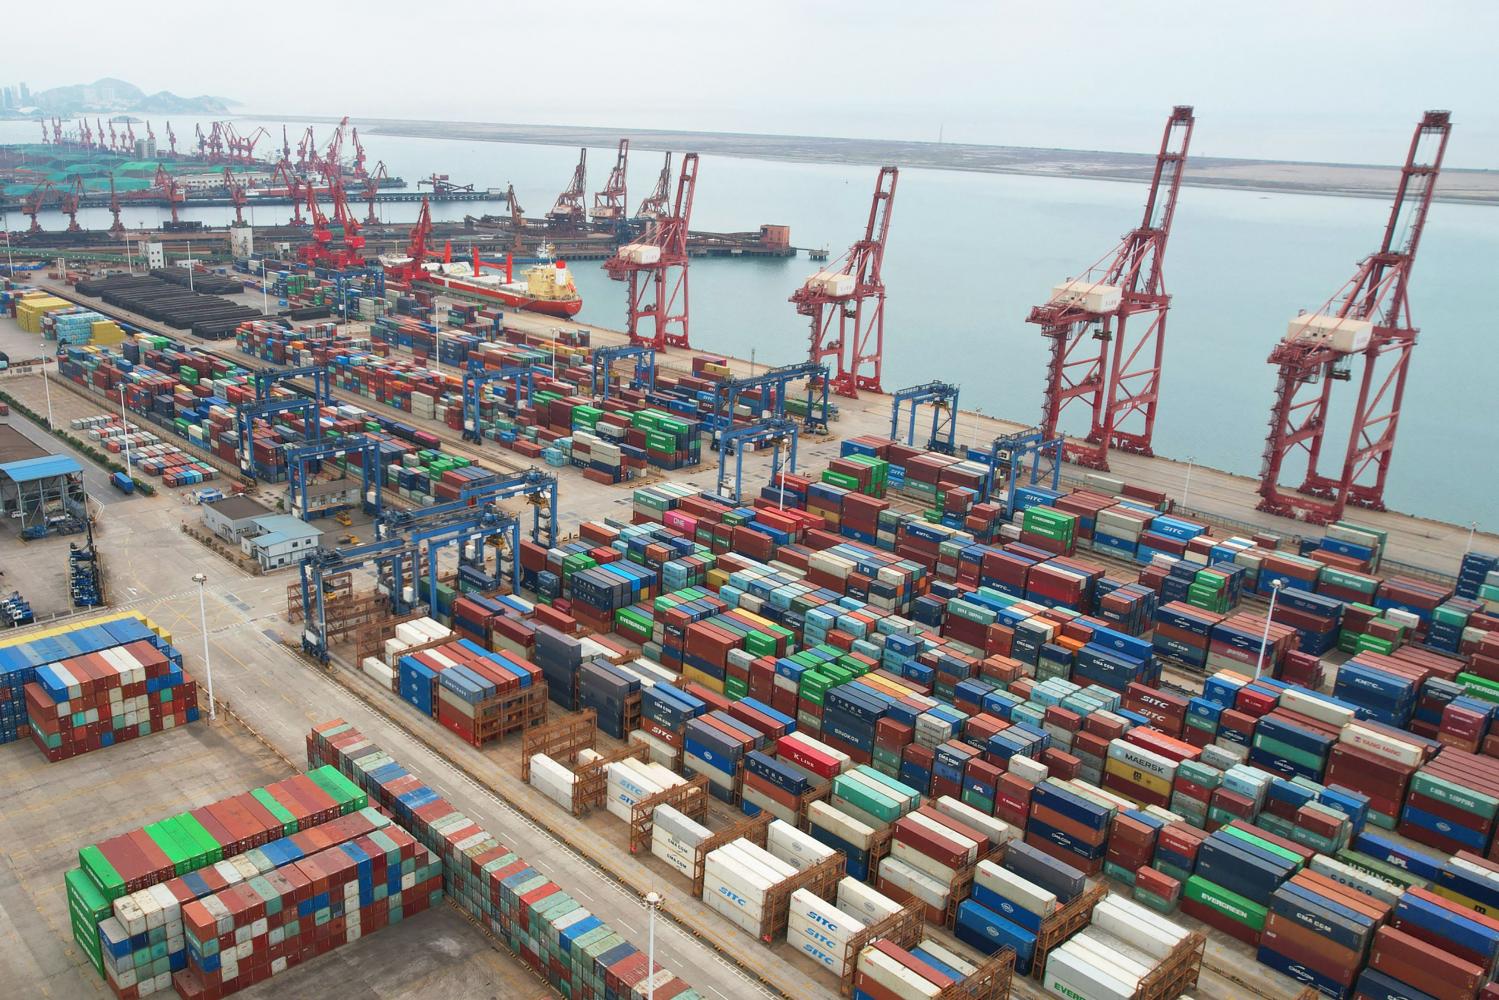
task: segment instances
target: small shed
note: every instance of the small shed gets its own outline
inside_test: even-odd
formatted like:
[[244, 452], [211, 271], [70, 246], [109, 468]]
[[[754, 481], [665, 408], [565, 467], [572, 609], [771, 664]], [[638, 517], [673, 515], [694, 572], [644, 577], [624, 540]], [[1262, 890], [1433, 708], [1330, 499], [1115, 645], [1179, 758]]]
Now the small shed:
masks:
[[230, 496], [202, 505], [202, 519], [205, 527], [227, 541], [237, 544], [245, 532], [253, 528], [255, 520], [273, 514], [266, 506], [247, 496]]

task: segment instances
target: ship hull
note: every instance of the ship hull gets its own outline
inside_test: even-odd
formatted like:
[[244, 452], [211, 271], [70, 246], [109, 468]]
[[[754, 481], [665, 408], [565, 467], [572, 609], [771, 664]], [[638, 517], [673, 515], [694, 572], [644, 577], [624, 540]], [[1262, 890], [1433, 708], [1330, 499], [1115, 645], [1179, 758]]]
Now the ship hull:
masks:
[[430, 275], [424, 279], [413, 283], [438, 291], [482, 301], [492, 301], [524, 310], [570, 319], [582, 309], [582, 297], [563, 300], [543, 300], [498, 288], [471, 284], [455, 278], [448, 278], [438, 275]]

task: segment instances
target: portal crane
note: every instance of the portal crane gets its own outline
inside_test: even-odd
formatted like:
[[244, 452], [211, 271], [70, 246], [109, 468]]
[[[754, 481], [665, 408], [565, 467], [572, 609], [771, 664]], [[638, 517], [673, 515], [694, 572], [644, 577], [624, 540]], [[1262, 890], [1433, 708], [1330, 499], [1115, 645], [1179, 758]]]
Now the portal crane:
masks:
[[526, 221], [523, 210], [517, 198], [512, 183], [507, 188], [507, 202], [511, 218], [512, 234], [512, 253], [517, 256], [521, 253], [522, 247], [523, 233], [526, 227]]
[[297, 167], [299, 174], [319, 170], [319, 157], [317, 151], [314, 127], [309, 125], [299, 141], [297, 152]]
[[69, 221], [65, 232], [73, 233], [80, 232], [82, 228], [77, 221], [77, 215], [85, 189], [85, 184], [82, 176], [74, 175], [68, 188], [60, 194], [60, 210], [67, 216]]
[[52, 180], [44, 180], [22, 199], [21, 211], [30, 218], [28, 232], [33, 234], [42, 232], [42, 228], [38, 220], [38, 214], [45, 205], [49, 197], [57, 198], [59, 194]]
[[425, 275], [423, 265], [429, 254], [433, 229], [428, 198], [424, 197], [417, 221], [410, 231], [406, 251], [406, 259], [382, 264], [388, 278], [408, 283], [420, 279]]
[[325, 179], [330, 181], [342, 172], [341, 165], [342, 146], [344, 139], [344, 134], [349, 122], [348, 116], [344, 116], [334, 131], [322, 159], [321, 166], [321, 171]]
[[109, 145], [109, 151], [118, 151], [119, 147], [119, 138], [114, 127], [113, 119], [108, 123]]
[[636, 214], [639, 219], [656, 220], [664, 217], [667, 212], [671, 186], [671, 166], [672, 154], [669, 150], [665, 155], [663, 166], [652, 193], [641, 202]]
[[224, 166], [223, 171], [225, 188], [235, 212], [235, 220], [233, 224], [236, 227], [242, 227], [246, 224], [243, 217], [243, 210], [248, 201], [244, 186], [240, 184], [229, 166]]
[[126, 231], [121, 219], [121, 204], [116, 190], [114, 177], [111, 172], [109, 180], [110, 190], [110, 210], [113, 220], [108, 232], [116, 236], [122, 236]]
[[314, 185], [308, 182], [303, 188], [309, 217], [312, 226], [311, 241], [298, 249], [298, 256], [311, 267], [326, 264], [334, 255], [331, 247], [332, 235], [329, 221], [318, 205]]
[[299, 227], [305, 225], [301, 212], [302, 190], [303, 180], [287, 159], [282, 159], [273, 170], [272, 183], [279, 181], [285, 184], [292, 208], [292, 216], [290, 220], [290, 225]]
[[133, 151], [136, 143], [136, 137], [134, 132], [132, 123], [126, 122], [125, 129], [122, 138], [122, 148], [127, 151]]
[[381, 182], [388, 179], [388, 173], [383, 161], [379, 161], [373, 171], [363, 175], [363, 197], [367, 204], [366, 224], [375, 225], [379, 222], [376, 207]]
[[595, 194], [592, 215], [594, 220], [612, 223], [617, 223], [626, 219], [627, 209], [627, 167], [629, 144], [628, 138], [622, 138], [619, 142], [616, 162], [609, 175], [603, 190]]
[[340, 268], [363, 265], [365, 238], [360, 231], [360, 223], [349, 205], [341, 178], [335, 176], [329, 183], [329, 194], [334, 214], [334, 221], [340, 224], [343, 230], [343, 248], [335, 254], [334, 263]]
[[[612, 279], [629, 281], [626, 328], [631, 344], [650, 346], [659, 352], [671, 347], [690, 349], [687, 240], [698, 169], [698, 154], [690, 152], [683, 157], [673, 206], [670, 213], [652, 223], [639, 241], [619, 247], [615, 256], [604, 261], [604, 268]], [[648, 319], [652, 328], [648, 335], [642, 328], [642, 321]]]
[[177, 138], [169, 120], [166, 123], [166, 132], [168, 140], [170, 153], [175, 158], [177, 154], [176, 145]]
[[156, 141], [156, 137], [150, 121], [146, 119], [145, 123], [146, 129], [146, 136], [148, 144], [154, 148]]
[[1141, 224], [1079, 278], [1070, 279], [1054, 287], [1047, 302], [1033, 308], [1026, 321], [1038, 325], [1051, 344], [1040, 429], [1047, 440], [1058, 437], [1060, 416], [1072, 400], [1084, 400], [1090, 412], [1089, 428], [1082, 439], [1067, 439], [1066, 458], [1086, 467], [1107, 471], [1110, 448], [1148, 456], [1153, 454], [1153, 433], [1157, 411], [1169, 296], [1165, 290], [1162, 266], [1194, 123], [1193, 107], [1176, 105], [1170, 113], [1162, 137]]
[[[1384, 490], [1394, 447], [1411, 353], [1419, 331], [1412, 325], [1408, 297], [1410, 276], [1451, 130], [1450, 111], [1427, 111], [1412, 136], [1380, 248], [1360, 262], [1353, 277], [1317, 311], [1296, 317], [1267, 360], [1278, 367], [1278, 379], [1262, 466], [1259, 510], [1320, 524], [1339, 520], [1348, 504], [1384, 511]], [[1320, 467], [1334, 381], [1351, 381], [1351, 361], [1360, 354], [1364, 360], [1359, 392], [1342, 465], [1325, 474]], [[1306, 452], [1305, 479], [1294, 493], [1282, 485], [1287, 457], [1298, 450]]]
[[549, 224], [555, 227], [581, 227], [587, 223], [586, 208], [584, 202], [586, 187], [586, 162], [587, 148], [583, 146], [580, 150], [580, 157], [573, 173], [569, 184], [559, 195], [551, 210], [546, 215]]
[[254, 149], [259, 140], [263, 137], [269, 136], [269, 132], [263, 127], [258, 127], [254, 132], [247, 136], [240, 136], [230, 123], [226, 123], [225, 127], [228, 139], [230, 158], [238, 162], [246, 164], [254, 163]]
[[174, 227], [179, 223], [178, 206], [186, 201], [186, 196], [180, 185], [174, 177], [164, 169], [163, 164], [158, 164], [158, 168], [154, 178], [153, 184], [167, 200], [170, 209], [171, 221]]
[[882, 265], [898, 178], [898, 168], [886, 165], [879, 171], [864, 235], [840, 260], [811, 276], [790, 298], [798, 313], [811, 318], [809, 361], [829, 365], [834, 393], [849, 398], [858, 398], [859, 390], [882, 392], [885, 287], [882, 278]]
[[366, 159], [366, 153], [359, 139], [357, 127], [351, 129], [350, 139], [354, 152], [354, 157], [352, 165], [352, 173], [357, 178], [363, 179], [366, 175], [365, 165]]
[[92, 131], [86, 118], [80, 118], [79, 123], [79, 130], [80, 144], [85, 148], [92, 148], [94, 144], [94, 137]]

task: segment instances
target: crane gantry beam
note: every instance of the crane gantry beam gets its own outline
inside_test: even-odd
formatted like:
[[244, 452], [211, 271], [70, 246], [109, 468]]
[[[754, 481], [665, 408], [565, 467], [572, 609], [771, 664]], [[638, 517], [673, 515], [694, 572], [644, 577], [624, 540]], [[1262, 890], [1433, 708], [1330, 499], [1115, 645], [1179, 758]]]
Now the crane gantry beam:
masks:
[[[1317, 311], [1295, 317], [1267, 360], [1279, 369], [1260, 478], [1260, 510], [1322, 525], [1340, 519], [1348, 504], [1384, 511], [1383, 498], [1399, 421], [1410, 358], [1418, 332], [1411, 319], [1408, 297], [1409, 280], [1451, 130], [1450, 112], [1429, 110], [1417, 125], [1408, 150], [1380, 248], [1360, 262], [1352, 278]], [[1361, 356], [1363, 363], [1349, 437], [1340, 463], [1324, 473], [1322, 463], [1334, 382], [1352, 380], [1352, 361]], [[1299, 453], [1305, 456], [1305, 473], [1301, 485], [1293, 491], [1283, 485], [1287, 459]]]

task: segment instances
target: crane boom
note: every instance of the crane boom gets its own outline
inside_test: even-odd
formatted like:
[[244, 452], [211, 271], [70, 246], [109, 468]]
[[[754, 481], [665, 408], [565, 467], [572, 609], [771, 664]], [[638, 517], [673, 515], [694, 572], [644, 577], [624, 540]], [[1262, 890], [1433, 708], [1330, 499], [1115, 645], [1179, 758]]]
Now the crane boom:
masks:
[[587, 147], [581, 147], [580, 156], [568, 186], [560, 194], [546, 217], [550, 225], [561, 227], [577, 227], [586, 224], [587, 218], [586, 209], [584, 201], [586, 188], [586, 165]]

